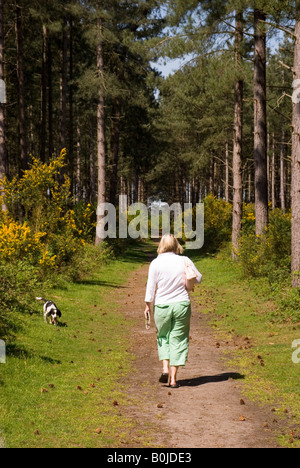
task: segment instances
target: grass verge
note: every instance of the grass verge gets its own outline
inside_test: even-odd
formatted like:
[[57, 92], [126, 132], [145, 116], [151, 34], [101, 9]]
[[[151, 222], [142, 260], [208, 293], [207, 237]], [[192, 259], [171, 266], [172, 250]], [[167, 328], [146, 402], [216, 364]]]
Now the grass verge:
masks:
[[63, 313], [61, 326], [55, 327], [44, 324], [40, 305], [40, 312], [31, 316], [19, 316], [18, 321], [22, 320], [22, 327], [11, 342], [7, 343], [7, 357], [6, 364], [0, 364], [0, 399], [1, 403], [0, 436], [0, 445], [10, 448], [78, 448], [116, 447], [128, 443], [128, 432], [134, 421], [125, 421], [119, 410], [125, 402], [126, 397], [118, 381], [122, 376], [126, 376], [130, 370], [133, 357], [128, 350], [130, 346], [130, 325], [118, 311], [114, 299], [116, 291], [123, 287], [130, 273], [139, 267], [143, 260], [143, 252], [139, 247], [131, 248], [125, 257], [93, 268], [93, 273], [80, 282], [74, 283], [65, 283], [60, 287], [43, 293], [46, 297], [55, 301]]
[[295, 363], [292, 358], [300, 357], [298, 352], [292, 346], [295, 340], [300, 340], [300, 323], [277, 323], [273, 320], [278, 305], [266, 295], [267, 284], [263, 279], [247, 281], [242, 277], [241, 271], [238, 265], [219, 254], [215, 256], [195, 257], [196, 263], [203, 275], [204, 280], [201, 288], [194, 295], [200, 305], [202, 313], [209, 315], [212, 326], [215, 330], [216, 336], [221, 345], [226, 344], [226, 353], [225, 357], [228, 363], [238, 369], [245, 377], [243, 385], [245, 394], [258, 404], [268, 404], [274, 415], [274, 419], [285, 419], [285, 430], [278, 433], [278, 440], [281, 445], [287, 447], [300, 447], [300, 401], [299, 374], [300, 364]]

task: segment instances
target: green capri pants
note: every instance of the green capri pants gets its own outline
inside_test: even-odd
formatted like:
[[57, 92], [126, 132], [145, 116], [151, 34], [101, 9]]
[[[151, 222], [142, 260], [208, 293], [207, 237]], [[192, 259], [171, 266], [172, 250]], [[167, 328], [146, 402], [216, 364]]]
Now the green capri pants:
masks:
[[188, 301], [166, 305], [157, 305], [154, 309], [154, 314], [157, 331], [158, 352], [160, 361], [165, 360], [169, 360], [171, 366], [184, 366], [188, 357], [189, 345], [190, 322], [191, 318], [191, 303]]

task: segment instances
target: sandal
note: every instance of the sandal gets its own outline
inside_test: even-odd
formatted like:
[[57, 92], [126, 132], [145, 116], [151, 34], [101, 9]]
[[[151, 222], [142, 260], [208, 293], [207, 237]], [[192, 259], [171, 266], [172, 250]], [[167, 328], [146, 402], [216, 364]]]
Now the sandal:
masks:
[[160, 378], [159, 381], [161, 383], [166, 383], [164, 384], [168, 383], [169, 379], [169, 373], [163, 373]]
[[170, 385], [170, 388], [175, 389], [179, 388], [181, 386], [177, 383], [173, 385]]

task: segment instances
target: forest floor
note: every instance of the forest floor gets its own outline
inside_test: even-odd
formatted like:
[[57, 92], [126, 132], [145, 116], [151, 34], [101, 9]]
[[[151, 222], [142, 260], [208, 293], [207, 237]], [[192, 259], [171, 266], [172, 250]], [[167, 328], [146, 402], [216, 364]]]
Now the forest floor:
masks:
[[[162, 371], [157, 354], [155, 325], [152, 320], [150, 331], [145, 330], [143, 314], [145, 288], [151, 255], [147, 261], [139, 270], [132, 273], [125, 289], [119, 292], [117, 300], [120, 308], [129, 320], [135, 324], [131, 332], [132, 338], [132, 349], [135, 359], [132, 372], [126, 382], [122, 382], [128, 389], [131, 404], [122, 410], [123, 415], [135, 421], [139, 435], [132, 430], [130, 447], [144, 446], [170, 448], [270, 448], [279, 447], [278, 437], [285, 422], [274, 414], [275, 409], [269, 404], [255, 403], [245, 396], [244, 385], [247, 379], [236, 367], [228, 364], [232, 352], [248, 338], [237, 337], [234, 342], [225, 337], [221, 339], [216, 335], [206, 311], [207, 301], [201, 305], [197, 297], [193, 298], [193, 310], [191, 326], [191, 337], [189, 358], [186, 367], [180, 369], [178, 379], [181, 388], [175, 390], [157, 382]], [[145, 434], [144, 444], [138, 441], [141, 433]]]

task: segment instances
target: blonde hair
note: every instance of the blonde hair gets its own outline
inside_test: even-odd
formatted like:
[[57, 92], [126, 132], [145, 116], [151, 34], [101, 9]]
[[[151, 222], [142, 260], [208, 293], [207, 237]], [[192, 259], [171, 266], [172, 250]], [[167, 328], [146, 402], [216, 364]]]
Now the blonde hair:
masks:
[[176, 238], [172, 235], [164, 235], [161, 240], [157, 251], [159, 255], [165, 253], [172, 252], [178, 255], [183, 253], [183, 249]]

